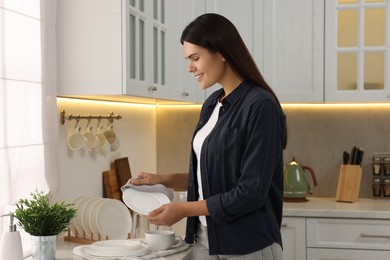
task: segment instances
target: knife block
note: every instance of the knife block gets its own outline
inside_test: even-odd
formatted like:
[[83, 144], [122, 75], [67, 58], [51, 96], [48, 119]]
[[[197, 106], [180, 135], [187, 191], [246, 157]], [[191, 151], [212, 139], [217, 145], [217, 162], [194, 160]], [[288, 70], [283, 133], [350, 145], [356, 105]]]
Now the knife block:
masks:
[[341, 165], [339, 175], [338, 186], [336, 196], [336, 201], [341, 202], [357, 202], [359, 197], [360, 186], [362, 173], [362, 168], [358, 165]]

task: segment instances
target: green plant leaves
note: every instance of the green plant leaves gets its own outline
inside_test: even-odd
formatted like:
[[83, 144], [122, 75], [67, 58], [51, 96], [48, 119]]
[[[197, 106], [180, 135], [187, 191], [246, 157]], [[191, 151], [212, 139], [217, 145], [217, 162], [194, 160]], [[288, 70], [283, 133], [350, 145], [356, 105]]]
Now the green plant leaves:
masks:
[[73, 206], [73, 204], [66, 204], [65, 202], [57, 203], [50, 205], [50, 193], [46, 194], [42, 191], [36, 191], [31, 194], [32, 200], [24, 199], [20, 199], [16, 206], [15, 216], [19, 221], [19, 226], [31, 235], [38, 236], [45, 236], [56, 235], [65, 230], [71, 220], [76, 214], [77, 210]]

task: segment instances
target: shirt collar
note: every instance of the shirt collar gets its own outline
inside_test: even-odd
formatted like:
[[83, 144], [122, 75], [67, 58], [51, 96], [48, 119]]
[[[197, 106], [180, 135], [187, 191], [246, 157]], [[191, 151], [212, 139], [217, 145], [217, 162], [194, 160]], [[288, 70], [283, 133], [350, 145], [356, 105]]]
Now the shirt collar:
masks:
[[[239, 99], [249, 91], [253, 84], [247, 81], [244, 81], [240, 83], [237, 88], [236, 88], [228, 95], [221, 101], [222, 105], [232, 105], [236, 103]], [[215, 105], [219, 98], [223, 92], [223, 88], [221, 88], [221, 89], [217, 91], [212, 100], [212, 105]]]

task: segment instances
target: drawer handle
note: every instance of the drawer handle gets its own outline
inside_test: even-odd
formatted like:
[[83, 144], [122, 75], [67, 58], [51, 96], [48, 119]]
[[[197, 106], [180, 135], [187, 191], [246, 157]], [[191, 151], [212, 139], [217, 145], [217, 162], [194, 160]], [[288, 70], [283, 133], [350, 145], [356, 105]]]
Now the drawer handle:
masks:
[[286, 228], [288, 225], [286, 223], [282, 223], [281, 226], [281, 227]]
[[386, 235], [372, 234], [368, 234], [362, 233], [359, 235], [363, 238], [385, 238], [390, 239], [390, 235]]

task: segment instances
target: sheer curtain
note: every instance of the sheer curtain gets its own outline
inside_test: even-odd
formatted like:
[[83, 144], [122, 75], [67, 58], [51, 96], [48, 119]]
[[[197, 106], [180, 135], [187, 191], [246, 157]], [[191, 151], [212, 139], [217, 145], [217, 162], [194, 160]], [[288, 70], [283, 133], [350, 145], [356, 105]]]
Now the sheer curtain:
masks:
[[[21, 198], [27, 198], [35, 189], [55, 192], [58, 187], [59, 172], [58, 157], [58, 120], [56, 104], [56, 51], [55, 34], [56, 0], [0, 0], [0, 213], [5, 214], [13, 211], [15, 203]], [[8, 218], [1, 218], [0, 233], [8, 231]]]

